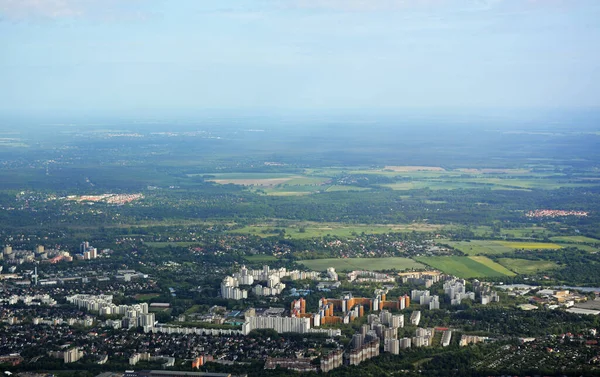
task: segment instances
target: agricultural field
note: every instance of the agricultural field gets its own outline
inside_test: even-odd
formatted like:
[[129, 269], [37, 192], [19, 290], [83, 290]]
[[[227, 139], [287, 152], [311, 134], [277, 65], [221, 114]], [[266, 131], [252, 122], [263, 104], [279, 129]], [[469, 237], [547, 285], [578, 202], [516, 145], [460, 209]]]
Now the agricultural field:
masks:
[[272, 262], [277, 260], [277, 258], [271, 255], [252, 255], [250, 256], [244, 256], [244, 260], [245, 259], [250, 262], [262, 263], [263, 262]]
[[532, 242], [520, 242], [508, 241], [486, 240], [472, 240], [470, 241], [461, 241], [457, 242], [449, 241], [445, 242], [445, 243], [467, 255], [494, 255], [507, 253], [518, 249], [533, 250], [539, 249], [542, 250], [553, 250], [560, 249], [562, 246], [554, 243]]
[[485, 257], [470, 257], [452, 256], [450, 257], [418, 257], [414, 259], [425, 264], [449, 274], [464, 278], [468, 278], [506, 276], [515, 276], [516, 274], [497, 263]]
[[158, 293], [145, 293], [141, 294], [137, 294], [133, 297], [137, 300], [140, 301], [148, 301], [153, 298], [160, 297], [160, 294]]
[[501, 258], [497, 261], [502, 265], [518, 274], [535, 274], [541, 272], [548, 271], [559, 267], [555, 262], [549, 261], [530, 260], [509, 258]]
[[394, 269], [400, 271], [408, 269], [418, 269], [425, 268], [425, 265], [409, 258], [395, 257], [390, 257], [388, 258], [330, 258], [324, 259], [302, 260], [297, 262], [304, 265], [308, 268], [315, 271], [324, 271], [329, 267], [333, 267], [338, 271], [366, 270], [375, 271], [390, 270]]
[[[511, 238], [528, 240], [537, 238], [542, 237], [547, 237], [553, 234], [552, 232], [545, 228], [540, 226], [529, 226], [531, 227], [511, 228], [504, 228], [500, 229], [500, 235]], [[489, 237], [493, 232], [492, 226], [477, 226], [472, 228], [472, 230], [476, 236], [481, 237]]]
[[362, 233], [371, 234], [379, 234], [397, 232], [431, 232], [442, 229], [442, 225], [428, 224], [392, 224], [386, 225], [354, 224], [330, 223], [304, 222], [287, 222], [282, 224], [274, 223], [264, 223], [251, 225], [229, 231], [229, 233], [248, 234], [256, 235], [262, 237], [267, 237], [279, 234], [278, 230], [284, 230], [286, 235], [294, 239], [306, 239], [326, 236], [347, 237]]
[[443, 242], [450, 246], [462, 252], [467, 255], [490, 255], [507, 253], [512, 251], [513, 249], [500, 244], [496, 243], [496, 241], [480, 240], [473, 240], [469, 241], [463, 241], [455, 242], [451, 241]]
[[561, 248], [561, 246], [555, 243], [533, 242], [525, 242], [503, 241], [494, 241], [499, 244], [507, 247], [513, 249], [537, 250], [556, 250]]
[[[370, 187], [347, 186], [334, 184], [335, 177], [350, 175], [359, 175], [378, 176], [390, 178], [398, 178], [398, 182], [381, 184], [380, 186], [400, 191], [428, 188], [433, 190], [477, 189], [508, 190], [554, 189], [562, 187], [574, 187], [587, 186], [598, 183], [590, 180], [571, 178], [567, 181], [564, 175], [551, 172], [534, 172], [530, 169], [462, 169], [448, 170], [440, 167], [422, 166], [386, 166], [382, 168], [363, 168], [359, 167], [306, 169], [295, 173], [220, 173], [208, 175], [207, 180], [222, 184], [233, 184], [247, 186], [263, 194], [277, 196], [283, 196], [306, 195], [326, 191], [362, 191], [379, 186], [375, 184]], [[191, 177], [201, 174], [187, 174]]]
[[188, 247], [194, 245], [198, 245], [201, 243], [199, 242], [144, 242], [145, 245], [150, 247], [157, 248], [178, 247]]
[[554, 237], [551, 237], [550, 240], [555, 242], [572, 243], [590, 243], [594, 244], [596, 243], [600, 243], [600, 240], [593, 238], [582, 236], [558, 236]]

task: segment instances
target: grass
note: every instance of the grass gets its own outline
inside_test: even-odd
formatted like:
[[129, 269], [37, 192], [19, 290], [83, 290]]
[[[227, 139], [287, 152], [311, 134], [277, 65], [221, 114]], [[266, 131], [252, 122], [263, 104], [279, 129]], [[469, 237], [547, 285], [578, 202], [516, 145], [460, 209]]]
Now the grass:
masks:
[[600, 243], [600, 240], [597, 239], [584, 236], [557, 236], [556, 237], [552, 237], [549, 239], [556, 242], [573, 243]]
[[484, 256], [469, 256], [470, 259], [482, 264], [483, 265], [490, 268], [495, 271], [503, 275], [509, 276], [513, 276], [516, 275], [503, 266]]
[[450, 246], [461, 251], [462, 252], [467, 255], [491, 255], [507, 253], [512, 251], [512, 249], [503, 245], [495, 243], [494, 241], [482, 240], [473, 240], [471, 241], [467, 241], [453, 242], [451, 241], [445, 242]]
[[535, 242], [525, 242], [486, 240], [472, 240], [470, 241], [461, 241], [457, 242], [449, 241], [445, 242], [450, 246], [459, 250], [467, 255], [496, 255], [511, 252], [517, 249], [534, 250], [553, 250], [560, 249], [561, 245], [553, 243]]
[[378, 271], [395, 269], [396, 270], [417, 269], [424, 268], [424, 265], [409, 258], [395, 257], [390, 257], [388, 258], [332, 258], [324, 259], [302, 260], [298, 262], [315, 271], [324, 271], [329, 267], [333, 267], [339, 271], [364, 270]]
[[581, 250], [588, 252], [596, 252], [600, 251], [600, 245], [598, 244], [597, 244], [594, 246], [587, 245], [581, 244], [565, 244], [562, 246], [567, 247], [575, 247]]
[[325, 190], [326, 192], [353, 191], [366, 191], [370, 190], [370, 188], [354, 186], [338, 185], [332, 185]]
[[556, 263], [549, 261], [535, 261], [522, 259], [506, 258], [499, 258], [499, 263], [513, 271], [519, 274], [533, 274], [558, 268], [558, 266]]
[[188, 247], [194, 245], [198, 245], [201, 243], [199, 242], [144, 242], [145, 245], [151, 247], [158, 248], [177, 247]]
[[160, 294], [156, 293], [148, 293], [146, 294], [138, 294], [134, 296], [135, 299], [141, 301], [147, 301], [153, 298], [155, 298], [160, 296]]
[[533, 242], [524, 242], [502, 241], [495, 241], [495, 242], [507, 247], [514, 249], [537, 250], [556, 250], [561, 248], [561, 246], [555, 243]]
[[192, 306], [184, 312], [184, 314], [189, 315], [194, 313], [199, 312], [200, 308], [200, 305], [194, 305]]
[[251, 234], [263, 237], [268, 237], [277, 234], [274, 229], [284, 229], [286, 235], [294, 239], [307, 239], [321, 237], [329, 235], [344, 238], [352, 237], [356, 234], [379, 234], [397, 232], [412, 232], [413, 230], [419, 232], [431, 232], [439, 230], [443, 226], [432, 224], [393, 224], [389, 225], [365, 224], [353, 224], [306, 222], [287, 222], [283, 224], [279, 224], [274, 221], [269, 223], [253, 224], [242, 228], [229, 231], [231, 233]]
[[251, 256], [244, 256], [244, 260], [245, 259], [250, 262], [269, 262], [278, 260], [277, 258], [271, 255], [253, 255]]
[[487, 277], [510, 276], [516, 275], [502, 266], [485, 257], [468, 257], [453, 256], [449, 257], [422, 257], [414, 258], [418, 261], [449, 274], [463, 278]]
[[347, 174], [392, 177], [401, 177], [408, 180], [394, 183], [381, 185], [398, 191], [416, 190], [426, 188], [435, 190], [474, 189], [509, 190], [554, 189], [561, 187], [576, 187], [594, 185], [594, 181], [567, 181], [564, 175], [549, 173], [534, 172], [529, 169], [467, 169], [445, 170], [438, 167], [416, 166], [387, 166], [383, 168], [371, 168], [359, 167], [307, 169], [301, 172], [291, 173], [248, 172], [204, 174], [188, 174], [188, 177], [208, 175], [208, 179], [221, 184], [229, 183], [263, 189], [266, 195], [283, 196], [307, 195], [325, 191], [329, 192], [342, 191], [364, 191], [372, 188], [352, 186], [332, 185], [330, 181], [334, 177]]

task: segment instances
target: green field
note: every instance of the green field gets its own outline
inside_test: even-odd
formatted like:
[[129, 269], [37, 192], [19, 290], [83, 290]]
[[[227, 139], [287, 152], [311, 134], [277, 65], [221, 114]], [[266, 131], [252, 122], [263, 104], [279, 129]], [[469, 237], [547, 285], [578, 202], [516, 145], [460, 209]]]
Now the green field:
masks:
[[151, 247], [157, 248], [176, 247], [188, 247], [194, 245], [200, 245], [200, 242], [144, 242], [145, 245]]
[[379, 234], [397, 232], [432, 232], [441, 229], [443, 226], [432, 224], [394, 224], [386, 225], [352, 224], [352, 225], [337, 223], [297, 222], [287, 222], [280, 224], [276, 223], [265, 223], [250, 225], [229, 231], [229, 233], [233, 233], [250, 234], [262, 237], [268, 237], [277, 234], [276, 229], [284, 229], [286, 235], [294, 239], [306, 239], [326, 236], [347, 237], [351, 237], [355, 234]]
[[489, 277], [502, 276], [514, 276], [515, 274], [502, 266], [485, 257], [468, 257], [452, 256], [450, 257], [417, 257], [416, 260], [448, 274], [457, 276], [463, 278]]
[[370, 190], [370, 188], [354, 186], [340, 185], [333, 185], [328, 187], [325, 191], [328, 192], [350, 191], [366, 191]]
[[365, 270], [378, 271], [395, 269], [399, 271], [409, 269], [416, 269], [425, 268], [424, 265], [408, 258], [396, 257], [391, 257], [387, 258], [338, 258], [318, 259], [297, 261], [310, 269], [316, 271], [324, 271], [329, 267], [333, 267], [339, 271]]
[[251, 262], [270, 262], [275, 261], [278, 259], [277, 258], [271, 255], [254, 255], [250, 256], [244, 256], [244, 260], [245, 259]]
[[553, 243], [533, 242], [495, 241], [497, 240], [473, 240], [469, 241], [446, 241], [445, 243], [454, 248], [468, 255], [494, 255], [507, 253], [519, 249], [534, 250], [538, 249], [543, 250], [553, 250], [560, 249], [561, 245]]
[[549, 261], [535, 261], [522, 259], [504, 258], [499, 258], [499, 263], [513, 271], [519, 274], [533, 274], [558, 268], [558, 266], [556, 263]]
[[148, 301], [153, 298], [160, 297], [160, 294], [158, 293], [148, 293], [144, 294], [138, 294], [134, 296], [135, 299], [139, 301]]
[[516, 249], [535, 250], [537, 249], [542, 250], [546, 249], [547, 250], [556, 250], [561, 248], [561, 246], [557, 244], [553, 243], [533, 242], [524, 242], [502, 241], [494, 241], [501, 245], [505, 246], [509, 248]]
[[573, 243], [600, 243], [600, 240], [593, 238], [582, 236], [557, 236], [556, 237], [552, 237], [549, 239], [556, 242]]
[[577, 187], [595, 185], [594, 181], [571, 179], [567, 181], [564, 175], [550, 172], [535, 172], [530, 169], [466, 169], [446, 170], [436, 167], [400, 166], [394, 167], [390, 166], [385, 168], [363, 168], [359, 167], [307, 169], [293, 173], [260, 172], [252, 173], [247, 172], [231, 173], [197, 174], [188, 174], [189, 177], [200, 176], [209, 176], [205, 179], [222, 184], [233, 184], [251, 187], [261, 193], [274, 196], [295, 196], [312, 194], [325, 191], [329, 192], [340, 191], [362, 191], [371, 189], [379, 186], [363, 187], [339, 185], [335, 185], [335, 178], [346, 175], [377, 176], [392, 178], [397, 178], [397, 182], [379, 185], [385, 187], [401, 191], [429, 188], [435, 190], [476, 189], [509, 190], [555, 189], [561, 187]]
[[490, 255], [507, 253], [512, 251], [513, 249], [497, 243], [495, 241], [483, 240], [473, 240], [471, 241], [461, 241], [457, 242], [449, 241], [445, 243], [454, 248], [462, 252], [467, 255]]

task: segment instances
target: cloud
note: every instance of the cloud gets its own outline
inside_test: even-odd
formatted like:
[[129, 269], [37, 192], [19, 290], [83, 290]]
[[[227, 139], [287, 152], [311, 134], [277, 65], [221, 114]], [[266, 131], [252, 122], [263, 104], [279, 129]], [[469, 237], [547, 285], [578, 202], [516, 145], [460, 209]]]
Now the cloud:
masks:
[[133, 18], [140, 18], [142, 13], [139, 6], [142, 0], [0, 0], [0, 18], [13, 19], [17, 19], [44, 18], [48, 19], [71, 18], [86, 16], [91, 16], [104, 19]]
[[511, 8], [553, 6], [575, 6], [579, 4], [588, 4], [598, 0], [485, 0], [280, 0], [279, 4], [287, 8], [308, 9], [316, 9], [346, 11], [397, 11], [415, 9], [431, 10], [436, 9], [443, 9], [453, 11], [475, 11], [490, 10], [505, 7]]
[[83, 9], [81, 6], [81, 1], [79, 2], [71, 0], [0, 0], [0, 12], [7, 17], [16, 18], [43, 17], [55, 18], [62, 17], [71, 17], [83, 15]]

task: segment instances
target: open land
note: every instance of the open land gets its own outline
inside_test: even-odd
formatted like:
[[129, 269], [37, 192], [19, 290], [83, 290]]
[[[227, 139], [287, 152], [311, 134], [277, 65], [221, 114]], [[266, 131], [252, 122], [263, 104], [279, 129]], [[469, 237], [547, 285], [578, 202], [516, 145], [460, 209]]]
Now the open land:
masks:
[[305, 239], [328, 236], [343, 237], [349, 237], [363, 233], [370, 234], [397, 233], [410, 232], [414, 231], [419, 232], [432, 232], [442, 229], [443, 225], [429, 224], [424, 223], [418, 224], [391, 224], [387, 225], [379, 224], [353, 224], [331, 223], [305, 222], [284, 222], [280, 224], [274, 222], [272, 223], [266, 223], [249, 225], [238, 229], [231, 230], [230, 233], [236, 233], [257, 235], [263, 237], [268, 237], [279, 233], [279, 230], [285, 230], [285, 235], [295, 239]]
[[514, 276], [515, 274], [502, 266], [484, 257], [470, 257], [451, 256], [447, 257], [417, 257], [414, 259], [446, 273], [464, 278], [488, 277], [503, 276]]
[[450, 246], [468, 255], [491, 255], [508, 253], [509, 252], [520, 249], [531, 250], [552, 250], [561, 249], [560, 245], [552, 243], [534, 242], [496, 241], [498, 240], [472, 240], [470, 241], [460, 241], [456, 242], [450, 241], [445, 242]]
[[501, 258], [497, 261], [502, 265], [518, 274], [535, 274], [541, 272], [549, 271], [555, 269], [559, 267], [556, 263], [549, 261], [537, 261], [513, 258]]
[[391, 257], [389, 258], [334, 258], [307, 260], [298, 261], [308, 268], [317, 271], [324, 271], [329, 267], [333, 267], [338, 271], [367, 270], [375, 271], [392, 270], [394, 269], [400, 271], [408, 269], [418, 269], [425, 268], [425, 265], [408, 258], [396, 257]]

